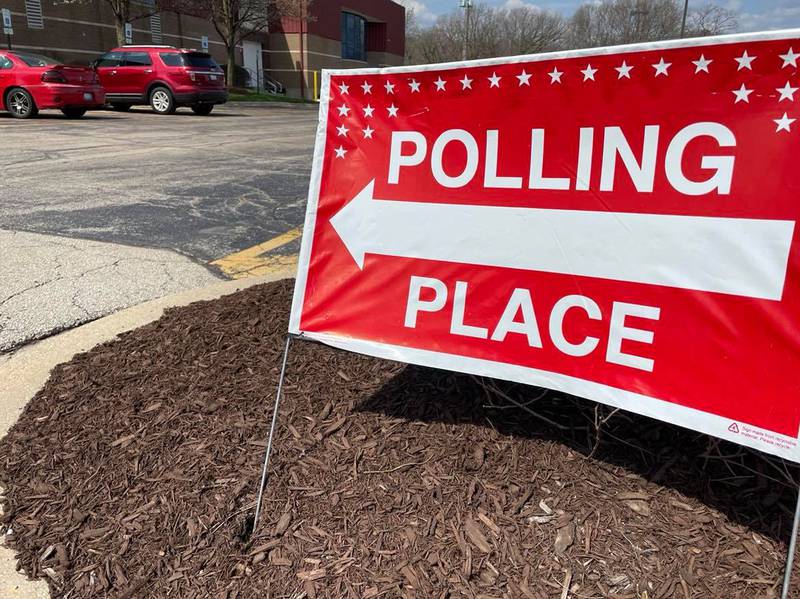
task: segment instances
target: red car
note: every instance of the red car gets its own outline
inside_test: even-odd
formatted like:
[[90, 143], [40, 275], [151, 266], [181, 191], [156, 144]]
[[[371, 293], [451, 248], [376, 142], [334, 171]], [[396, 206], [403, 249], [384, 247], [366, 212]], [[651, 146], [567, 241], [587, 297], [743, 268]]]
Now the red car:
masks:
[[105, 93], [95, 73], [87, 67], [64, 65], [53, 59], [44, 56], [23, 52], [0, 50], [0, 109], [7, 110], [14, 118], [27, 118], [35, 116], [41, 109], [60, 109], [68, 118], [78, 118], [84, 115], [88, 109], [103, 107], [105, 100]]
[[181, 49], [170, 46], [124, 46], [110, 51], [91, 63], [106, 91], [107, 100], [116, 110], [127, 111], [133, 105], [150, 105], [157, 114], [171, 114], [180, 106], [188, 106], [198, 115], [209, 115], [215, 105], [225, 103], [228, 97], [223, 71], [209, 54], [193, 50]]

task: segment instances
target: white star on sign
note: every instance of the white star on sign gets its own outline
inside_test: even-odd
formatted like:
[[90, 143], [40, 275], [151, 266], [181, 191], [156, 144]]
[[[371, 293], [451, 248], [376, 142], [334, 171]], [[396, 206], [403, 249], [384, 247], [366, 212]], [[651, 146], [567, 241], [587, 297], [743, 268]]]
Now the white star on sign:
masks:
[[369, 103], [363, 110], [364, 114], [366, 118], [371, 118], [373, 114], [374, 110], [374, 109]]
[[772, 119], [777, 124], [776, 133], [782, 130], [790, 132], [790, 127], [792, 123], [797, 119], [793, 118], [788, 118], [787, 113], [784, 112], [782, 118], [778, 119]]
[[628, 66], [624, 60], [620, 67], [615, 67], [619, 74], [618, 79], [625, 77], [630, 79], [630, 72], [634, 66]]
[[779, 102], [785, 99], [792, 101], [794, 101], [793, 94], [799, 89], [797, 88], [790, 87], [788, 80], [783, 88], [775, 88], [781, 95], [779, 99]]
[[493, 72], [492, 76], [487, 78], [490, 82], [490, 87], [498, 87], [499, 89], [499, 82], [502, 77], [498, 76]]
[[705, 59], [704, 55], [702, 53], [701, 56], [697, 61], [691, 61], [696, 67], [695, 74], [701, 71], [709, 72], [708, 66], [712, 63], [714, 59], [710, 60]]
[[347, 150], [343, 148], [344, 147], [340, 145], [338, 148], [335, 148], [336, 158], [344, 158], [344, 157], [347, 152]]
[[532, 75], [527, 73], [524, 69], [523, 70], [520, 74], [516, 76], [519, 81], [519, 86], [525, 85], [530, 86], [530, 85], [529, 81]]
[[655, 70], [655, 76], [663, 75], [668, 76], [668, 69], [672, 63], [668, 63], [664, 61], [663, 57], [661, 57], [659, 63], [653, 64], [652, 66]]
[[411, 88], [411, 93], [419, 93], [420, 91], [420, 83], [414, 79], [411, 79], [409, 82], [410, 90]]
[[757, 58], [756, 56], [748, 56], [746, 49], [742, 56], [734, 58], [739, 64], [737, 71], [745, 68], [752, 70], [751, 62]]
[[371, 94], [372, 85], [365, 81], [362, 85], [361, 87], [363, 90], [364, 94]]
[[350, 110], [348, 106], [344, 105], [343, 105], [338, 108], [339, 114], [341, 116], [348, 116]]
[[340, 86], [339, 84], [340, 93], [344, 94], [348, 94], [349, 92], [349, 86], [344, 83], [343, 82]]
[[344, 125], [340, 125], [342, 126], [337, 127], [337, 135], [340, 136], [346, 136], [348, 129]]
[[446, 81], [441, 79], [441, 77], [440, 77], [434, 82], [436, 86], [436, 91], [445, 91]]
[[591, 66], [591, 64], [587, 64], [586, 69], [580, 71], [584, 76], [583, 82], [589, 80], [596, 81], [594, 76], [598, 69]]
[[788, 53], [783, 55], [778, 55], [783, 61], [782, 68], [788, 66], [798, 67], [797, 60], [800, 54], [794, 53], [793, 49], [791, 46]]
[[470, 88], [471, 90], [471, 84], [473, 80], [468, 78], [466, 74], [465, 74], [463, 79], [459, 81], [462, 85], [462, 90], [465, 89]]
[[742, 84], [739, 90], [732, 90], [732, 92], [736, 97], [734, 104], [742, 101], [749, 103], [748, 95], [751, 94], [753, 90], [746, 89], [744, 84]]
[[367, 127], [363, 129], [363, 134], [365, 138], [372, 139], [372, 136], [374, 131], [371, 127], [367, 126]]
[[391, 106], [387, 107], [387, 112], [388, 110], [389, 117], [396, 117], [397, 115], [398, 109], [393, 103]]
[[557, 70], [557, 67], [554, 67], [554, 69], [552, 72], [548, 73], [551, 78], [551, 84], [555, 83], [556, 82], [561, 83], [561, 75], [564, 73]]
[[388, 81], [387, 81], [384, 86], [388, 94], [393, 94], [394, 92], [394, 84], [393, 84]]

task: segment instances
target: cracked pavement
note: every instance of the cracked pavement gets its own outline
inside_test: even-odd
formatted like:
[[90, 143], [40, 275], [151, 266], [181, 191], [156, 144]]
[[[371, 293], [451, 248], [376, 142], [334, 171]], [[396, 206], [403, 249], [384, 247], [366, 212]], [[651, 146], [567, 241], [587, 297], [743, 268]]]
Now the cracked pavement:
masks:
[[[103, 316], [129, 306], [184, 290], [214, 283], [219, 279], [203, 266], [173, 252], [12, 231], [0, 231], [0, 253], [5, 259], [0, 262], [0, 336], [0, 352], [7, 352], [25, 343]], [[30, 268], [34, 261], [37, 268]]]
[[[0, 154], [0, 357], [18, 346], [141, 302], [215, 282], [223, 275], [208, 263], [255, 245], [302, 225], [317, 115], [315, 110], [226, 106], [203, 118], [184, 111], [167, 118], [141, 108], [124, 114], [107, 111], [91, 112], [79, 120], [65, 120], [57, 113], [22, 122], [0, 115], [0, 138], [6, 151]], [[280, 251], [293, 252], [291, 244]]]

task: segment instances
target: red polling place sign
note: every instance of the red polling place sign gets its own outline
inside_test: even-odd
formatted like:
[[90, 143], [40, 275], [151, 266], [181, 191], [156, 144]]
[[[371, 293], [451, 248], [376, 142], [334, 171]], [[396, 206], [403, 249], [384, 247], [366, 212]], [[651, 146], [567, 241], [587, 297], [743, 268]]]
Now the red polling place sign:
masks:
[[308, 208], [289, 332], [364, 354], [547, 387], [588, 398], [800, 461], [800, 254], [794, 228], [800, 214], [800, 31], [793, 30], [426, 66], [325, 72]]

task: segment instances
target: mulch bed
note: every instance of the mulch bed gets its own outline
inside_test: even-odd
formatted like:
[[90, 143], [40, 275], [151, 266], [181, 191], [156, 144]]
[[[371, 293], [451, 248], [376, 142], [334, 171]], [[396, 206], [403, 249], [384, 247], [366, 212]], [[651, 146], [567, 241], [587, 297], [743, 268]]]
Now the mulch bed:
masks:
[[[160, 320], [60, 365], [0, 446], [0, 482], [5, 488], [5, 530], [27, 574], [47, 579], [54, 597], [164, 598], [371, 597], [607, 597], [752, 598], [777, 596], [795, 497], [785, 481], [798, 472], [746, 450], [658, 422], [621, 413], [607, 421], [598, 447], [593, 422], [609, 414], [590, 402], [520, 386], [368, 358], [301, 341], [293, 343], [262, 522], [253, 534], [252, 514], [289, 311], [291, 284], [283, 282], [253, 288], [216, 301], [171, 310]], [[508, 398], [526, 403], [528, 412], [508, 403]]]

